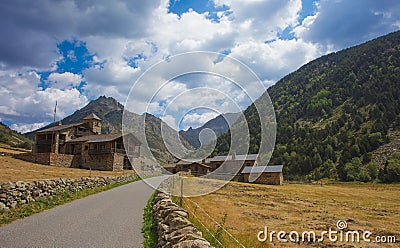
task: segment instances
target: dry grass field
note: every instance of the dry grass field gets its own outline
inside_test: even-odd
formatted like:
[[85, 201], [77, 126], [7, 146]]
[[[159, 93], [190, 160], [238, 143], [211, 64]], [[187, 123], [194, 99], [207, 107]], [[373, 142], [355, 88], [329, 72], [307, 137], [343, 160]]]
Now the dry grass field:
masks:
[[[398, 247], [400, 239], [400, 185], [362, 184], [329, 184], [323, 185], [301, 184], [288, 184], [281, 186], [251, 184], [232, 182], [221, 189], [211, 194], [204, 196], [184, 199], [184, 206], [190, 213], [197, 226], [201, 226], [194, 216], [195, 214], [205, 226], [214, 230], [218, 229], [214, 221], [221, 222], [226, 215], [224, 227], [246, 247], [280, 247], [287, 246], [294, 247], [303, 246], [324, 247], [328, 246], [355, 247]], [[269, 231], [295, 231], [301, 234], [304, 231], [314, 231], [318, 236], [322, 231], [337, 230], [336, 225], [338, 220], [347, 220], [348, 228], [343, 230], [358, 231], [372, 231], [371, 241], [377, 235], [396, 235], [397, 244], [351, 243], [330, 242], [326, 236], [324, 243], [282, 243], [277, 240], [276, 234], [272, 245], [268, 240], [262, 243], [257, 240], [257, 234], [267, 226]], [[224, 233], [222, 237], [224, 247], [241, 247]]]
[[72, 168], [68, 168], [49, 166], [28, 162], [22, 160], [16, 159], [10, 156], [1, 154], [14, 154], [22, 151], [10, 149], [4, 147], [0, 147], [0, 178], [0, 182], [11, 181], [30, 181], [46, 179], [59, 178], [74, 178], [92, 176], [114, 176], [122, 174], [134, 173], [134, 171], [118, 171], [113, 172], [107, 171], [97, 171], [93, 170], [91, 171], [83, 169]]

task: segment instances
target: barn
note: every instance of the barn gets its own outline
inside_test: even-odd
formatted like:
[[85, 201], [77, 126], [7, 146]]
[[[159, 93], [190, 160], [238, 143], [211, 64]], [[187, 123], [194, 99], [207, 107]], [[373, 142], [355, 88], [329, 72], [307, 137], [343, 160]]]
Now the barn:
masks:
[[245, 166], [241, 173], [243, 174], [244, 178], [244, 182], [251, 182], [264, 184], [281, 185], [283, 184], [283, 165], [272, 165], [268, 166]]

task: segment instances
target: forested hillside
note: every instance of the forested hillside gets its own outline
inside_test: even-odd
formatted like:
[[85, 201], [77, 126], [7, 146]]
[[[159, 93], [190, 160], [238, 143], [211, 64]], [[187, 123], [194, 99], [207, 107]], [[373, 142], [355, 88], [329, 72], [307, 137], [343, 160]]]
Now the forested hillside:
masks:
[[[396, 144], [400, 127], [400, 32], [395, 32], [358, 46], [324, 56], [305, 65], [296, 71], [288, 75], [267, 90], [275, 109], [277, 121], [277, 137], [275, 149], [270, 164], [284, 164], [286, 178], [293, 179], [307, 179], [336, 178], [346, 181], [371, 181], [378, 178], [383, 181], [400, 181], [400, 162], [399, 147], [391, 147], [384, 159], [375, 161], [373, 152], [383, 145], [392, 142]], [[248, 122], [258, 123], [250, 125], [251, 140], [250, 153], [257, 153], [259, 140], [254, 134], [260, 130], [260, 122], [253, 104], [244, 113]], [[220, 154], [228, 152], [229, 133], [225, 133], [218, 140], [215, 152]], [[263, 95], [256, 101], [261, 101], [267, 96]], [[389, 130], [394, 136], [388, 136]]]

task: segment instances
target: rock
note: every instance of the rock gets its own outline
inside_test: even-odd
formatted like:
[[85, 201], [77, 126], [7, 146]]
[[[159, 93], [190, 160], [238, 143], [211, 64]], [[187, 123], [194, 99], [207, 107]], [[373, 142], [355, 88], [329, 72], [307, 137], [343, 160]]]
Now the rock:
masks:
[[189, 234], [194, 234], [199, 237], [202, 237], [202, 233], [199, 231], [193, 226], [188, 226], [181, 229], [176, 230], [172, 232], [171, 231], [171, 236], [182, 236]]
[[158, 242], [158, 247], [176, 247], [174, 248], [194, 247], [207, 248], [212, 247], [209, 242], [202, 238], [202, 233], [195, 228], [191, 222], [187, 219], [189, 214], [177, 205], [170, 199], [169, 195], [159, 192], [155, 197], [152, 209], [152, 215], [156, 222], [159, 239]]
[[187, 226], [191, 226], [192, 224], [187, 218], [181, 217], [177, 217], [171, 216], [173, 217], [168, 216], [166, 220], [167, 221], [170, 223], [170, 229], [171, 231], [179, 229]]
[[0, 202], [0, 211], [4, 211], [9, 209], [8, 208], [3, 202]]
[[212, 247], [208, 241], [200, 239], [196, 239], [198, 240], [189, 240], [183, 241], [172, 246], [172, 248], [208, 248]]
[[25, 188], [26, 184], [22, 181], [17, 181], [15, 184], [16, 187], [21, 188]]
[[9, 207], [11, 208], [15, 208], [17, 206], [17, 202], [16, 201], [12, 201], [12, 203], [11, 201]]

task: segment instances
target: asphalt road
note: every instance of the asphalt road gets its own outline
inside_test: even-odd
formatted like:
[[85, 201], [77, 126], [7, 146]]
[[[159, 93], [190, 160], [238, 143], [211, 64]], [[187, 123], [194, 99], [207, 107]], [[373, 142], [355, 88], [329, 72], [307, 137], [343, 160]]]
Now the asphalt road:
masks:
[[[155, 190], [142, 181], [138, 181], [103, 192], [83, 198], [12, 223], [4, 226], [0, 227], [0, 247], [142, 247], [143, 237], [141, 231], [143, 220], [143, 210], [149, 198]], [[146, 179], [153, 185], [157, 185], [166, 177], [155, 177], [157, 178]]]

